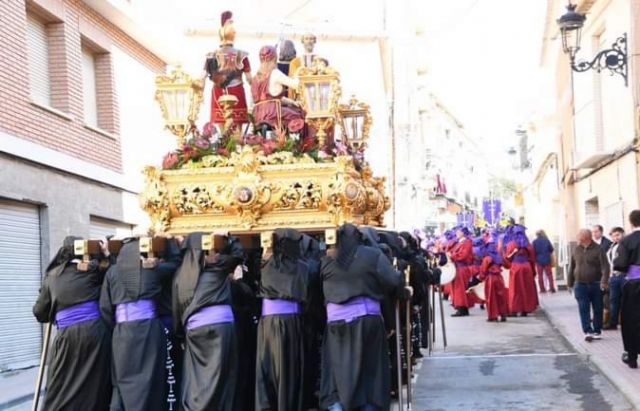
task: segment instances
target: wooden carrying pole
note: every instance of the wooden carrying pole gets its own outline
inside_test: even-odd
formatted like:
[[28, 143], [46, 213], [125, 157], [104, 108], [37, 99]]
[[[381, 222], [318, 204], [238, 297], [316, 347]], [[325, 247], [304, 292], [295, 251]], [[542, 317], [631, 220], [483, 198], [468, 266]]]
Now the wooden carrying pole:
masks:
[[40, 363], [35, 389], [31, 411], [37, 411], [38, 409], [40, 395], [44, 374], [47, 358], [49, 346], [49, 342], [52, 329], [52, 324], [50, 321], [46, 326], [44, 337], [44, 341], [41, 356]]

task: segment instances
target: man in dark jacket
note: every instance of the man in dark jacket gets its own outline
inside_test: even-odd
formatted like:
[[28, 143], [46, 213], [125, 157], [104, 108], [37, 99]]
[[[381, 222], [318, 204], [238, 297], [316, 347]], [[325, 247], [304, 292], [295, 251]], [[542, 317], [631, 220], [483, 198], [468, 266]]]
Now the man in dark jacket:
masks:
[[554, 282], [552, 268], [552, 256], [554, 249], [551, 243], [543, 230], [538, 230], [536, 233], [536, 239], [532, 242], [535, 253], [536, 269], [538, 277], [539, 293], [545, 293], [546, 291], [544, 277], [546, 273], [548, 281], [549, 289], [552, 293], [556, 293]]
[[608, 239], [608, 238], [604, 236], [603, 227], [602, 225], [594, 225], [591, 229], [593, 241], [603, 249], [606, 253], [612, 245], [612, 241]]
[[[590, 341], [601, 339], [601, 334], [603, 319], [603, 307], [602, 292], [607, 289], [610, 269], [604, 250], [593, 241], [591, 231], [583, 228], [578, 234], [578, 245], [573, 253], [567, 280], [567, 286], [573, 290], [575, 297], [578, 302], [579, 310], [583, 332], [585, 333], [585, 341]], [[593, 327], [590, 316], [591, 308], [593, 308]]]

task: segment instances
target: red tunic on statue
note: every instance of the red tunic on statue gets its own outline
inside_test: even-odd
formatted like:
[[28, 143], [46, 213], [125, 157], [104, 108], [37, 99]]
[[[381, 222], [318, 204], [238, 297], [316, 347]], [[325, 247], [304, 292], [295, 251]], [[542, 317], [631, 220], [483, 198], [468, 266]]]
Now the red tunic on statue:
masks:
[[297, 107], [285, 105], [282, 100], [286, 93], [283, 86], [283, 91], [277, 96], [272, 96], [269, 92], [269, 88], [271, 73], [267, 76], [257, 76], [253, 79], [251, 87], [252, 96], [255, 104], [253, 110], [254, 123], [257, 125], [264, 123], [268, 124], [274, 129], [288, 128], [289, 124], [292, 120], [299, 119], [304, 120], [305, 116], [303, 110]]
[[456, 275], [451, 285], [452, 289], [452, 301], [453, 305], [456, 309], [465, 308], [469, 308], [473, 306], [473, 301], [469, 300], [466, 290], [466, 286], [471, 276], [471, 266], [473, 262], [473, 248], [471, 240], [464, 238], [460, 240], [452, 247], [450, 256], [456, 267]]
[[538, 300], [534, 277], [535, 256], [533, 248], [530, 244], [525, 248], [518, 249], [517, 245], [514, 241], [510, 241], [506, 247], [505, 256], [509, 256], [514, 250], [519, 249], [514, 256], [505, 259], [505, 266], [510, 269], [509, 284], [509, 312], [512, 314], [533, 312], [538, 307]]
[[215, 124], [224, 124], [224, 114], [222, 109], [218, 103], [218, 98], [223, 95], [232, 95], [237, 97], [238, 101], [232, 109], [232, 117], [236, 125], [248, 122], [247, 109], [247, 104], [242, 77], [243, 73], [250, 73], [251, 69], [247, 53], [236, 49], [229, 45], [221, 46], [216, 52], [208, 54], [205, 64], [205, 69], [213, 82], [211, 108], [211, 121]]
[[480, 267], [479, 279], [485, 282], [486, 313], [488, 319], [493, 320], [498, 318], [498, 316], [505, 316], [509, 313], [508, 306], [508, 292], [505, 286], [503, 278], [501, 274], [502, 268], [500, 264], [495, 264], [490, 256], [485, 256]]

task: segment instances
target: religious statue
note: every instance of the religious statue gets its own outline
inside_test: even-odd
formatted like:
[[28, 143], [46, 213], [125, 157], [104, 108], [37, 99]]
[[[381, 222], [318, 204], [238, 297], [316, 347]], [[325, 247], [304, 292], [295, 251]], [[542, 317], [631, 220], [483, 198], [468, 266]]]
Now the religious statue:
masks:
[[296, 89], [299, 83], [297, 79], [292, 78], [282, 73], [277, 67], [276, 49], [272, 46], [263, 46], [259, 52], [260, 66], [251, 85], [252, 96], [255, 104], [253, 110], [254, 122], [259, 129], [267, 126], [277, 130], [287, 129], [293, 120], [297, 120], [297, 124], [304, 124], [304, 113], [297, 102], [285, 97], [285, 87]]
[[312, 67], [315, 56], [317, 55], [313, 53], [316, 42], [316, 36], [311, 33], [305, 33], [302, 37], [302, 41], [304, 52], [302, 56], [297, 57], [292, 60], [290, 64], [289, 75], [297, 76], [297, 72], [300, 67]]
[[221, 45], [215, 52], [207, 54], [204, 68], [208, 77], [212, 80], [213, 84], [211, 107], [211, 122], [215, 124], [225, 124], [223, 109], [217, 101], [222, 95], [231, 95], [236, 97], [238, 101], [232, 108], [232, 114], [233, 124], [238, 125], [248, 122], [247, 109], [247, 103], [243, 86], [243, 73], [247, 82], [251, 85], [252, 79], [248, 53], [234, 48], [236, 33], [232, 18], [232, 13], [226, 10], [221, 16], [221, 27], [219, 31]]
[[[283, 40], [280, 44], [279, 48], [278, 63], [277, 68], [284, 74], [291, 77], [294, 73], [290, 69], [291, 63], [296, 57], [296, 50], [294, 44], [291, 40]], [[289, 90], [285, 86], [285, 91], [290, 99], [295, 99], [296, 94], [296, 90]]]

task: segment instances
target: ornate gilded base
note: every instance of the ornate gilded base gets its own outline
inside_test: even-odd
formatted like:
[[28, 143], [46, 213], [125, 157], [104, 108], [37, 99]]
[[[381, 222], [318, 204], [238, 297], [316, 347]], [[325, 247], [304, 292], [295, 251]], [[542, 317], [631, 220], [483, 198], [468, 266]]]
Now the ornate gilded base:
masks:
[[384, 191], [384, 178], [374, 178], [366, 165], [361, 173], [356, 170], [351, 157], [336, 157], [333, 162], [316, 163], [308, 158], [296, 159], [286, 153], [278, 153], [278, 164], [273, 164], [272, 156], [266, 157], [245, 146], [241, 153], [235, 153], [216, 167], [175, 170], [160, 170], [150, 166], [145, 169], [146, 181], [145, 191], [141, 195], [141, 206], [151, 217], [154, 230], [180, 234], [198, 231], [209, 232], [222, 229], [237, 233], [251, 233], [287, 227], [310, 231], [336, 227], [346, 222], [378, 226], [382, 226], [384, 212], [390, 208], [390, 202]]

